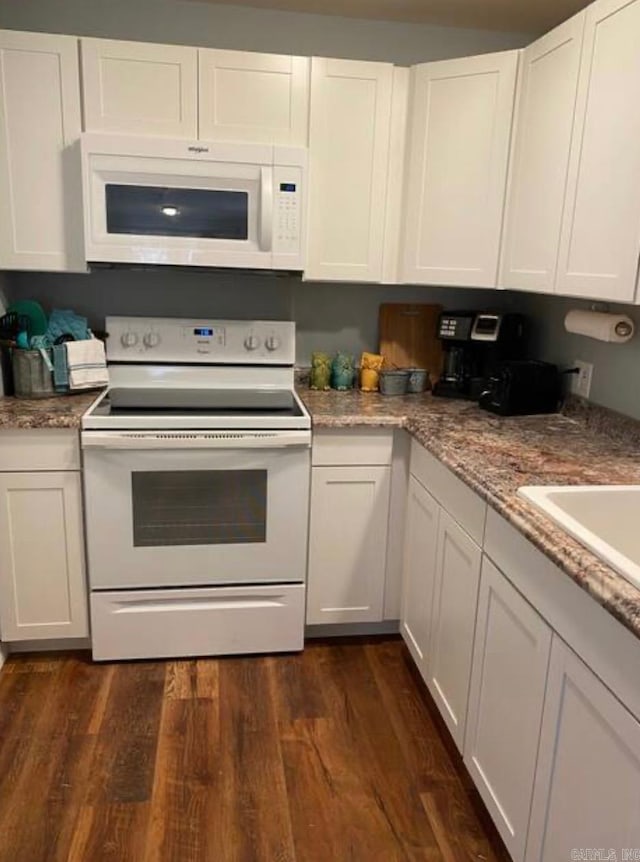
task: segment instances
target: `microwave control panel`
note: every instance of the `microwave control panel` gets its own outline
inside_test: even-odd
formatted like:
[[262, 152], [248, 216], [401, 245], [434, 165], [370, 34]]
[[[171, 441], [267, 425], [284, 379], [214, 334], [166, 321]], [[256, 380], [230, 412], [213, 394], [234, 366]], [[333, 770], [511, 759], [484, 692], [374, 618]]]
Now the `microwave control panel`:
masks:
[[301, 251], [303, 182], [302, 169], [295, 167], [275, 166], [274, 171], [274, 200], [273, 249], [274, 254], [290, 254], [299, 255]]

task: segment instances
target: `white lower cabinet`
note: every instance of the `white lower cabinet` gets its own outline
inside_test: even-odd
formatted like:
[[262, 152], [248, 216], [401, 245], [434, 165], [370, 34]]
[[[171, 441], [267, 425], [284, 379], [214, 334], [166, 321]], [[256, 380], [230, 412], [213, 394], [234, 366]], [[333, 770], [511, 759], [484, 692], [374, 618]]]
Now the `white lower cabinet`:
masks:
[[520, 862], [524, 857], [552, 635], [550, 627], [489, 560], [485, 556], [482, 567], [464, 756], [465, 763], [513, 859]]
[[390, 484], [390, 466], [316, 466], [312, 470], [307, 609], [307, 624], [378, 622], [383, 619]]
[[427, 685], [459, 749], [463, 748], [474, 637], [481, 559], [481, 549], [445, 510], [441, 510], [439, 519], [437, 553], [427, 679]]
[[88, 632], [80, 472], [0, 472], [0, 635], [3, 641], [13, 641], [54, 638], [86, 637]]
[[440, 508], [438, 504], [414, 476], [410, 476], [407, 502], [401, 620], [401, 633], [410, 652], [422, 675], [426, 677], [433, 597], [436, 569], [436, 556]]
[[526, 857], [526, 862], [554, 862], [572, 858], [572, 851], [581, 848], [604, 848], [604, 852], [614, 849], [617, 855], [602, 858], [622, 858], [622, 849], [640, 849], [640, 724], [563, 641], [556, 636], [553, 643]]

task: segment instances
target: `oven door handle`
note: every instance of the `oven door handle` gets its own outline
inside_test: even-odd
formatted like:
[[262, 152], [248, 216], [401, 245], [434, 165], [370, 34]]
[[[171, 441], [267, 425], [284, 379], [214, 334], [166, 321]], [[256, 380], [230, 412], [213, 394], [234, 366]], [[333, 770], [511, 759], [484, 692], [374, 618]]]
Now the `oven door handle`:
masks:
[[307, 431], [253, 432], [133, 432], [110, 432], [90, 431], [81, 433], [82, 447], [86, 449], [90, 448], [128, 450], [209, 449], [252, 449], [311, 448], [311, 434]]

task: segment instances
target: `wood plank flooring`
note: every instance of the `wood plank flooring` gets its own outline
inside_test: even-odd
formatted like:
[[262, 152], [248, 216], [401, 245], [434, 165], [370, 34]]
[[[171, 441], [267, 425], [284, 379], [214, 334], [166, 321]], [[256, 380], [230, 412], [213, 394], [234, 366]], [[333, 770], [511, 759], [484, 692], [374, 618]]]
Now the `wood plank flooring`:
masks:
[[310, 643], [302, 655], [94, 665], [83, 653], [54, 657], [11, 657], [0, 674], [0, 862], [273, 862], [509, 862], [427, 696], [415, 676], [405, 649], [398, 639]]

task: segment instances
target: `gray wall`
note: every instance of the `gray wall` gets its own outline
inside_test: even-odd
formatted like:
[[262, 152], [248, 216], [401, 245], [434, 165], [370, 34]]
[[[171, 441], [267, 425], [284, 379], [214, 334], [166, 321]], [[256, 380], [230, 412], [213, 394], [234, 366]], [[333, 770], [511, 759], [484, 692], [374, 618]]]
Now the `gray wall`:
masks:
[[624, 345], [610, 344], [582, 336], [567, 333], [564, 328], [564, 319], [567, 311], [574, 308], [589, 309], [594, 305], [587, 301], [520, 293], [508, 293], [503, 296], [506, 307], [515, 308], [530, 316], [533, 329], [533, 346], [538, 357], [570, 368], [577, 359], [594, 364], [590, 399], [594, 402], [640, 419], [640, 308], [628, 305], [598, 304], [597, 310], [626, 314], [635, 321], [638, 331], [631, 341]]
[[147, 315], [250, 319], [291, 319], [297, 323], [297, 362], [302, 365], [308, 364], [312, 350], [332, 351], [343, 349], [358, 355], [364, 350], [378, 350], [378, 310], [380, 302], [435, 302], [451, 308], [494, 306], [503, 296], [491, 291], [398, 286], [302, 283], [298, 277], [223, 271], [187, 272], [158, 269], [142, 271], [117, 269], [96, 271], [89, 275], [59, 274], [12, 274], [9, 283], [9, 299], [37, 298], [48, 311], [54, 307], [71, 308], [88, 317], [93, 328], [103, 328], [105, 315]]
[[0, 0], [0, 27], [5, 28], [65, 33], [125, 39], [306, 55], [320, 55], [385, 61], [406, 64], [520, 47], [531, 41], [530, 35], [352, 19], [332, 16], [293, 13], [182, 0]]

